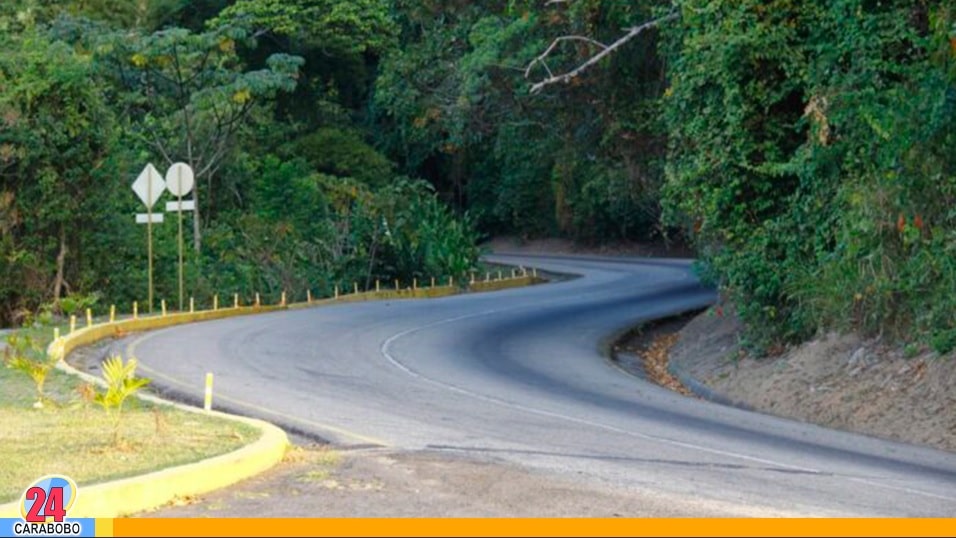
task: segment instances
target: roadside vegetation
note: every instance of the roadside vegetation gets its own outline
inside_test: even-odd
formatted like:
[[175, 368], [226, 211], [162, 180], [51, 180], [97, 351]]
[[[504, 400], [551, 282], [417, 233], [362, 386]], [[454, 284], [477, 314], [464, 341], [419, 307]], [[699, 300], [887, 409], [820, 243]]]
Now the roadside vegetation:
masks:
[[[206, 307], [214, 294], [275, 301], [283, 291], [323, 296], [358, 283], [464, 278], [478, 268], [476, 243], [486, 235], [563, 236], [590, 243], [620, 240], [688, 242], [699, 252], [702, 273], [719, 286], [745, 320], [748, 347], [764, 351], [835, 328], [930, 346], [941, 354], [956, 348], [956, 212], [956, 139], [956, 14], [949, 2], [840, 0], [822, 3], [752, 0], [435, 2], [423, 0], [239, 0], [57, 1], [15, 0], [0, 6], [0, 122], [0, 322], [12, 326], [45, 303], [64, 311], [72, 304], [127, 305], [146, 296], [145, 230], [133, 220], [144, 209], [128, 188], [147, 161], [164, 170], [175, 160], [189, 163], [197, 173], [197, 212], [187, 217], [186, 290]], [[156, 296], [171, 299], [176, 295], [176, 225], [156, 225]]]
[[[53, 471], [67, 475], [84, 485], [131, 476], [191, 462], [232, 451], [258, 438], [258, 430], [244, 424], [146, 403], [131, 396], [149, 380], [136, 377], [125, 361], [123, 371], [103, 375], [109, 383], [109, 389], [96, 387], [58, 370], [44, 369], [42, 406], [37, 406], [36, 367], [27, 363], [46, 365], [45, 348], [50, 339], [43, 336], [49, 332], [25, 329], [7, 337], [30, 345], [4, 349], [4, 363], [0, 372], [0, 421], [4, 425], [0, 438], [0, 504], [15, 500], [23, 493], [25, 485]], [[34, 353], [34, 349], [42, 349], [45, 353]]]

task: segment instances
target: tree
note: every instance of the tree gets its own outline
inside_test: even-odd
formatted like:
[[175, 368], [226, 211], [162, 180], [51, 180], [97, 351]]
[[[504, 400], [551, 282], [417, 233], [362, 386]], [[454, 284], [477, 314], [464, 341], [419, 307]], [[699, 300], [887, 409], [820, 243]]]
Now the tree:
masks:
[[270, 34], [274, 37], [288, 38], [293, 42], [305, 41], [304, 48], [318, 47], [328, 56], [346, 55], [382, 52], [391, 46], [395, 29], [389, 14], [389, 2], [385, 0], [355, 0], [347, 2], [332, 0], [239, 0], [210, 22], [211, 27], [239, 27], [251, 32], [254, 38]]
[[[68, 256], [77, 251], [81, 240], [76, 232], [85, 228], [82, 208], [85, 201], [95, 196], [104, 187], [96, 181], [96, 172], [111, 149], [113, 116], [91, 78], [92, 70], [89, 59], [79, 56], [68, 45], [49, 41], [39, 35], [31, 35], [9, 45], [6, 54], [0, 57], [0, 112], [6, 128], [0, 132], [1, 190], [16, 201], [18, 217], [12, 222], [15, 237], [40, 260], [55, 260], [50, 286], [54, 303], [70, 286], [66, 276]], [[46, 264], [41, 261], [40, 272], [47, 278]]]
[[[474, 211], [485, 230], [535, 235], [559, 233], [590, 241], [619, 237], [652, 237], [658, 234], [659, 191], [662, 175], [661, 157], [665, 146], [658, 101], [665, 87], [655, 32], [638, 32], [607, 55], [556, 92], [532, 94], [533, 83], [526, 77], [529, 64], [571, 65], [594, 54], [594, 43], [616, 40], [621, 28], [643, 21], [659, 10], [654, 6], [608, 1], [573, 2], [541, 9], [538, 2], [453, 3], [439, 7], [431, 1], [403, 1], [400, 22], [402, 44], [384, 57], [373, 100], [381, 127], [381, 144], [407, 174], [430, 178], [445, 198]], [[589, 40], [563, 41], [542, 58], [554, 35], [589, 36]]]
[[197, 253], [201, 251], [201, 225], [203, 214], [215, 209], [209, 204], [203, 209], [200, 194], [211, 201], [217, 172], [235, 146], [236, 139], [257, 105], [268, 102], [279, 92], [294, 90], [299, 67], [304, 63], [299, 57], [282, 54], [270, 55], [265, 69], [245, 71], [236, 51], [236, 42], [246, 37], [245, 31], [230, 27], [223, 27], [216, 30], [201, 33], [175, 28], [144, 35], [113, 34], [98, 46], [101, 70], [115, 85], [131, 132], [168, 163], [184, 161], [195, 170], [197, 182], [193, 195], [196, 202], [194, 225], [194, 247]]

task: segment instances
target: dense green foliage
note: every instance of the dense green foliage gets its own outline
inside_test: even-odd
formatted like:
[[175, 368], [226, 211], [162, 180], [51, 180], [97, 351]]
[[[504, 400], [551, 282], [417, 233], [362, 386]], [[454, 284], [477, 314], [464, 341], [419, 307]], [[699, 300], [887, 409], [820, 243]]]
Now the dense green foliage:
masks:
[[[446, 2], [427, 0], [143, 0], [17, 0], [0, 7], [5, 52], [0, 58], [0, 299], [3, 319], [47, 301], [130, 301], [144, 296], [143, 230], [131, 224], [138, 207], [127, 186], [148, 159], [164, 166], [182, 159], [197, 169], [199, 213], [190, 230], [189, 289], [202, 301], [217, 293], [328, 293], [337, 285], [466, 273], [476, 261], [478, 233], [531, 236], [562, 235], [591, 243], [617, 239], [688, 240], [698, 248], [706, 274], [739, 306], [754, 346], [804, 338], [823, 328], [851, 329], [925, 341], [942, 351], [956, 347], [956, 302], [948, 292], [956, 285], [956, 156], [956, 13], [948, 2], [844, 0], [829, 2], [700, 0], [629, 2], [613, 0]], [[175, 226], [157, 229], [158, 295], [169, 298], [175, 293]], [[532, 93], [533, 83], [581, 65], [639, 24], [658, 21], [573, 78]]]
[[[477, 263], [476, 232], [471, 220], [440, 203], [428, 183], [398, 174], [396, 164], [372, 146], [362, 121], [378, 56], [394, 46], [394, 22], [387, 2], [154, 1], [130, 2], [112, 0], [39, 2], [19, 0], [0, 7], [4, 51], [0, 60], [0, 322], [8, 323], [45, 304], [66, 313], [82, 303], [102, 312], [113, 302], [123, 310], [146, 297], [146, 228], [134, 224], [134, 214], [146, 211], [129, 187], [145, 164], [152, 161], [162, 173], [175, 161], [188, 162], [196, 173], [197, 211], [186, 216], [186, 292], [201, 306], [238, 292], [246, 302], [257, 292], [270, 302], [286, 291], [292, 299], [332, 293], [333, 287], [372, 286], [376, 280], [463, 276]], [[154, 229], [156, 295], [174, 305], [177, 291], [177, 227], [173, 213]], [[168, 194], [153, 209], [161, 211]]]
[[[956, 342], [956, 303], [947, 292], [956, 284], [953, 144], [956, 97], [954, 82], [954, 12], [949, 2], [845, 0], [827, 3], [694, 0], [673, 3], [582, 0], [544, 7], [528, 2], [455, 3], [397, 2], [402, 47], [384, 58], [373, 103], [379, 111], [380, 142], [406, 172], [428, 176], [449, 199], [476, 212], [484, 229], [534, 234], [563, 233], [586, 241], [684, 234], [697, 246], [706, 272], [738, 306], [748, 324], [750, 343], [758, 348], [779, 340], [799, 340], [822, 328], [854, 329], [897, 337], [923, 337], [943, 352]], [[608, 44], [628, 28], [671, 12], [673, 17], [637, 37], [579, 77], [529, 96], [529, 82], [570, 70], [601, 50], [592, 40]], [[557, 36], [574, 36], [557, 46], [542, 62], [532, 62]]]
[[951, 150], [956, 124], [952, 8], [941, 2], [877, 2], [842, 0], [819, 5], [781, 0], [774, 2], [695, 2], [682, 7], [680, 23], [666, 29], [671, 85], [664, 100], [670, 142], [666, 198], [692, 228], [713, 273], [739, 305], [757, 345], [775, 338], [801, 339], [819, 328], [857, 329], [903, 337], [919, 334], [954, 334], [956, 307], [950, 292], [956, 282], [954, 155]]
[[[621, 27], [650, 15], [650, 8], [613, 1], [572, 2], [570, 8], [544, 9], [532, 2], [441, 3], [396, 1], [402, 45], [384, 58], [373, 101], [379, 124], [379, 143], [396, 159], [404, 172], [428, 177], [447, 199], [476, 213], [484, 230], [533, 235], [562, 234], [587, 241], [658, 237], [659, 193], [664, 140], [656, 98], [664, 88], [663, 68], [655, 53], [655, 36], [642, 37], [602, 67], [557, 93], [530, 96], [524, 67], [558, 34], [583, 33], [605, 41], [614, 37]], [[554, 63], [571, 63], [594, 52], [594, 45], [580, 42], [556, 51]]]

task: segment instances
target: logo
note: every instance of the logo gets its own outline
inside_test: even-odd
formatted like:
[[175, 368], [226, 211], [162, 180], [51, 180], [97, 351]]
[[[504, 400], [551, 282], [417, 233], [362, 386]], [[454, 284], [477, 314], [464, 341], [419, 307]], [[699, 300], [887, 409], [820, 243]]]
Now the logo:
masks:
[[76, 484], [71, 478], [61, 475], [48, 475], [37, 480], [26, 488], [20, 502], [21, 519], [13, 518], [5, 520], [0, 532], [8, 529], [9, 535], [19, 537], [70, 536], [94, 536], [95, 519], [77, 518], [71, 519], [66, 516], [77, 499], [78, 491]]

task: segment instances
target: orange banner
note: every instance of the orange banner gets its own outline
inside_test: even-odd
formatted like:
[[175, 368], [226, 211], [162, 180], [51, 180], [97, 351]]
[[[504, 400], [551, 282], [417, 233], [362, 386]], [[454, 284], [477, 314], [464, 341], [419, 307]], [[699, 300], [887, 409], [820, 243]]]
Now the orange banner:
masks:
[[559, 537], [582, 536], [713, 536], [717, 537], [778, 536], [927, 536], [956, 536], [956, 519], [509, 519], [261, 519], [113, 519], [113, 534], [118, 537], [177, 536], [344, 536], [423, 536], [550, 536]]

